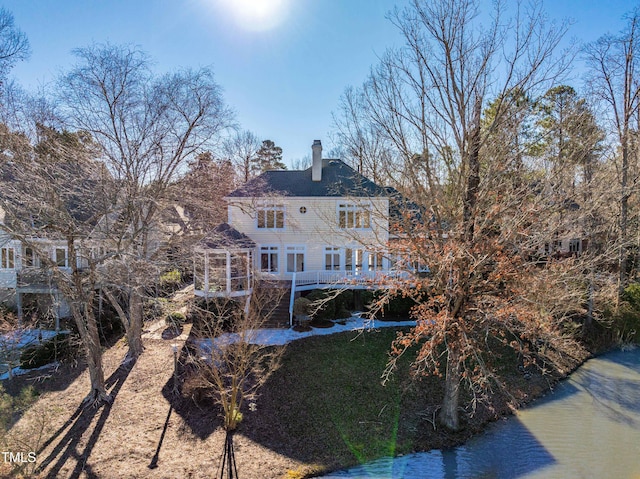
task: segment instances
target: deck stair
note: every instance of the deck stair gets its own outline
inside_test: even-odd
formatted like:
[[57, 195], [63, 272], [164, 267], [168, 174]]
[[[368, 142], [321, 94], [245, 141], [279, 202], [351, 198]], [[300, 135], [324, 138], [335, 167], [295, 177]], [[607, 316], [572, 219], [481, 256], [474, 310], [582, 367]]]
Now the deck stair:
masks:
[[263, 327], [268, 328], [288, 328], [290, 319], [289, 314], [289, 309], [291, 290], [291, 282], [287, 281], [265, 282], [260, 281], [256, 285], [254, 294], [252, 296], [251, 301], [265, 301], [267, 304], [261, 305], [262, 311], [272, 311], [271, 315], [265, 322]]

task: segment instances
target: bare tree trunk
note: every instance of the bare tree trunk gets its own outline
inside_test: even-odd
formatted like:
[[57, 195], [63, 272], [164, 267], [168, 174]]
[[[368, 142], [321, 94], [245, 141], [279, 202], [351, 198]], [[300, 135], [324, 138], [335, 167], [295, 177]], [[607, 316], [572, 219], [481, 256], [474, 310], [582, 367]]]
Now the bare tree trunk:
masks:
[[129, 314], [123, 309], [111, 290], [105, 288], [103, 290], [109, 301], [116, 311], [125, 329], [125, 333], [129, 349], [125, 361], [139, 357], [142, 353], [144, 349], [141, 336], [142, 332], [143, 316], [143, 311], [142, 300], [140, 295], [142, 287], [136, 287], [129, 295], [129, 306], [128, 310]]
[[460, 370], [460, 354], [455, 348], [450, 346], [447, 355], [447, 363], [445, 383], [445, 392], [441, 410], [438, 419], [441, 424], [452, 431], [456, 431], [460, 429], [458, 412], [459, 406], [459, 394], [461, 377]]
[[476, 206], [478, 190], [480, 182], [480, 161], [479, 157], [481, 137], [480, 138], [481, 128], [480, 120], [481, 118], [481, 98], [476, 98], [473, 124], [469, 140], [468, 167], [468, 174], [463, 207], [463, 220], [464, 240], [468, 242], [473, 241], [474, 233], [475, 210]]
[[67, 245], [70, 261], [73, 288], [65, 283], [64, 276], [60, 274], [59, 283], [66, 291], [65, 297], [76, 300], [70, 302], [70, 307], [86, 352], [91, 385], [91, 390], [84, 401], [96, 406], [113, 401], [111, 396], [107, 393], [102, 362], [102, 350], [97, 322], [93, 308], [96, 285], [94, 268], [90, 266], [88, 276], [85, 277], [83, 272], [78, 269], [76, 250], [74, 238], [70, 236], [67, 240]]
[[[468, 165], [468, 174], [463, 205], [463, 238], [465, 243], [472, 245], [474, 238], [475, 214], [480, 178], [480, 132], [481, 100], [477, 96], [474, 108], [474, 121], [469, 137], [469, 152], [467, 157]], [[459, 393], [461, 377], [460, 368], [460, 354], [454, 341], [448, 345], [446, 376], [445, 381], [445, 393], [439, 419], [440, 423], [449, 429], [455, 431], [459, 429], [459, 417], [458, 413], [459, 401]], [[464, 289], [453, 305], [453, 316], [455, 317], [466, 302], [467, 294]]]
[[629, 196], [628, 187], [628, 177], [629, 165], [627, 124], [625, 124], [622, 141], [622, 168], [620, 208], [620, 240], [619, 265], [618, 304], [624, 292], [627, 282], [627, 256], [628, 252], [627, 241], [628, 213], [628, 200]]
[[94, 404], [99, 405], [106, 402], [110, 403], [112, 400], [111, 396], [107, 393], [106, 389], [103, 366], [102, 365], [102, 351], [99, 338], [97, 323], [94, 315], [91, 306], [85, 307], [85, 312], [87, 323], [87, 330], [88, 338], [86, 342], [87, 364], [88, 364], [91, 383], [91, 391], [85, 400]]
[[127, 359], [134, 359], [140, 356], [144, 349], [141, 336], [144, 317], [142, 298], [142, 287], [138, 286], [133, 289], [130, 299], [130, 317], [129, 326], [126, 330], [127, 341], [129, 349], [127, 355]]
[[84, 401], [97, 406], [105, 402], [110, 403], [112, 399], [106, 390], [104, 374], [102, 363], [102, 351], [100, 343], [98, 328], [95, 316], [92, 310], [92, 305], [84, 302], [84, 306], [81, 311], [77, 303], [71, 303], [70, 307], [80, 335], [85, 350], [91, 385], [89, 394], [86, 396]]

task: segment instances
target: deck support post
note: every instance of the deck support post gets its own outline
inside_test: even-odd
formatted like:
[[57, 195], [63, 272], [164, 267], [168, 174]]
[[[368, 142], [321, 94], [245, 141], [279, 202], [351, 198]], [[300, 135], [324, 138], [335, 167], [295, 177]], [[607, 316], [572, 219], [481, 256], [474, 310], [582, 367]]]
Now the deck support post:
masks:
[[22, 326], [23, 318], [22, 295], [22, 293], [17, 290], [16, 291], [16, 302], [17, 312], [18, 326], [20, 327]]

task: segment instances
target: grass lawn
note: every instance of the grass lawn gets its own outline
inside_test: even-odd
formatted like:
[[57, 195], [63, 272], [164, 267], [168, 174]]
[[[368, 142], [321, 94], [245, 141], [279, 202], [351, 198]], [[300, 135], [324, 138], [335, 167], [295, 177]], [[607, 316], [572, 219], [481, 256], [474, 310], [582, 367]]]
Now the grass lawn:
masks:
[[263, 390], [257, 404], [258, 413], [250, 413], [239, 433], [257, 437], [260, 442], [268, 442], [269, 446], [305, 462], [331, 468], [341, 465], [364, 462], [383, 456], [397, 455], [413, 451], [416, 447], [421, 428], [426, 424], [432, 428], [422, 415], [428, 406], [426, 389], [433, 400], [439, 401], [437, 380], [424, 381], [417, 385], [409, 380], [408, 358], [389, 383], [383, 386], [380, 380], [388, 359], [388, 351], [396, 333], [393, 328], [384, 328], [378, 331], [367, 331], [358, 335], [353, 332], [320, 337], [314, 337], [290, 343], [287, 347], [281, 368], [276, 371]]
[[[462, 430], [455, 434], [437, 425], [436, 418], [443, 396], [443, 380], [437, 377], [426, 377], [418, 381], [410, 379], [409, 364], [414, 355], [406, 354], [390, 382], [382, 386], [381, 377], [387, 363], [390, 346], [398, 329], [383, 328], [376, 331], [366, 331], [360, 334], [350, 332], [295, 341], [287, 345], [282, 364], [266, 384], [257, 403], [257, 413], [248, 412], [238, 432], [277, 452], [309, 466], [309, 470], [320, 472], [366, 462], [377, 458], [452, 446], [463, 442], [472, 435], [482, 431], [487, 423], [511, 412], [513, 407], [526, 403], [545, 393], [550, 386], [549, 379], [536, 374], [527, 380], [518, 372], [515, 354], [507, 348], [495, 365], [510, 391], [508, 395], [495, 390], [490, 404], [479, 405], [475, 411], [461, 412]], [[469, 399], [464, 389], [461, 393], [462, 404]], [[573, 361], [574, 368], [580, 361]]]

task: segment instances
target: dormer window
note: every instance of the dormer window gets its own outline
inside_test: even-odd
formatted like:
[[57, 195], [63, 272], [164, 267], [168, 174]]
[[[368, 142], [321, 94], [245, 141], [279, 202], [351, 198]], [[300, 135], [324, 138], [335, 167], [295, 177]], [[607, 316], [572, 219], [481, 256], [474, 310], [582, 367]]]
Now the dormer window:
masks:
[[371, 226], [371, 217], [369, 205], [360, 205], [343, 203], [338, 205], [338, 223], [340, 228], [347, 229], [369, 229]]
[[284, 205], [268, 205], [266, 206], [258, 207], [257, 212], [257, 228], [262, 229], [283, 229], [284, 227], [285, 210]]

